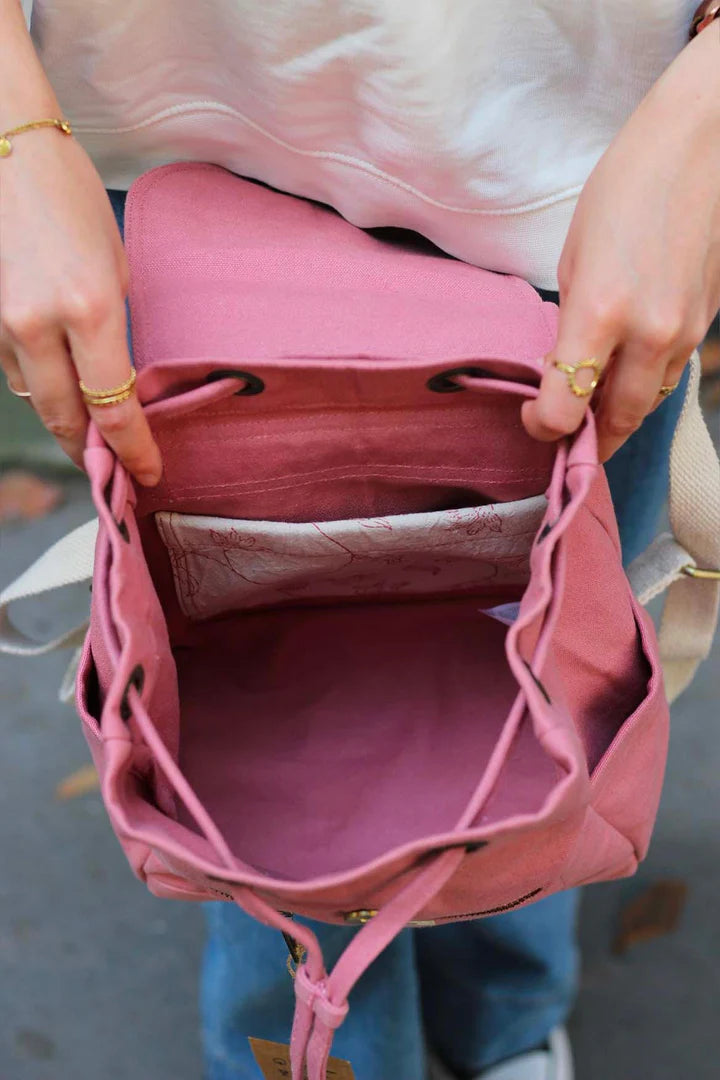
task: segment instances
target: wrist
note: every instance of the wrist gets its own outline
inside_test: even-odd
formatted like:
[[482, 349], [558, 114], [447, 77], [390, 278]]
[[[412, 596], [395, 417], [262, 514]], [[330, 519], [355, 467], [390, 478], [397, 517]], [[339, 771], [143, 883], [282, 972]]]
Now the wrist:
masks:
[[50, 118], [64, 119], [64, 115], [55, 96], [51, 93], [43, 95], [39, 93], [34, 96], [29, 94], [24, 98], [5, 102], [0, 110], [0, 135], [31, 121]]

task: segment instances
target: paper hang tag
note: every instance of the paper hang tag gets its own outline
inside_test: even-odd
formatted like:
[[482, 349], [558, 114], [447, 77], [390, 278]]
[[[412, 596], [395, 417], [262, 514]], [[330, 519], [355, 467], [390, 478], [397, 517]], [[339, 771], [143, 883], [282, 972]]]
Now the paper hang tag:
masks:
[[[288, 1045], [250, 1037], [249, 1041], [253, 1054], [265, 1080], [290, 1080], [291, 1076], [290, 1054]], [[327, 1080], [355, 1080], [352, 1068], [348, 1061], [330, 1057], [328, 1064], [326, 1075]]]

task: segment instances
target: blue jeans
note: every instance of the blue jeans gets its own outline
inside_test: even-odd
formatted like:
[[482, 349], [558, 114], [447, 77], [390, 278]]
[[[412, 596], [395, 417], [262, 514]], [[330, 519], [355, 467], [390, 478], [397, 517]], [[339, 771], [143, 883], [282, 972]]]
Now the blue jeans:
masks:
[[[337, 1033], [333, 1054], [351, 1060], [357, 1080], [421, 1080], [425, 1075], [424, 1039], [456, 1072], [470, 1076], [497, 1062], [541, 1045], [553, 1027], [565, 1021], [575, 999], [578, 965], [575, 931], [578, 893], [574, 890], [549, 897], [534, 905], [481, 921], [403, 931], [362, 978], [350, 995], [350, 1017]], [[293, 1009], [292, 984], [285, 968], [286, 949], [281, 936], [225, 902], [204, 904], [208, 933], [201, 987], [201, 1004], [206, 1080], [255, 1080], [259, 1073], [248, 1046], [248, 1035], [280, 1042], [288, 1041]], [[606, 466], [627, 563], [651, 541], [666, 496], [669, 448], [683, 398], [682, 390], [662, 404]], [[350, 928], [313, 924], [330, 967], [357, 931]], [[122, 230], [124, 192], [109, 193]]]

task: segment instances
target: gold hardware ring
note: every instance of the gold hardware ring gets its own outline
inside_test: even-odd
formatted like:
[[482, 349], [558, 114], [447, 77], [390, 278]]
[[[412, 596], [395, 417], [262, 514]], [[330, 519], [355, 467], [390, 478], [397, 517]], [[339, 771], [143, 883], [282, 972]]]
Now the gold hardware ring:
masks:
[[676, 390], [679, 385], [679, 381], [674, 384], [670, 385], [664, 385], [660, 387], [658, 392], [661, 397], [665, 398], [669, 396]]
[[[576, 397], [589, 397], [598, 386], [603, 369], [599, 361], [593, 357], [581, 361], [574, 364], [565, 364], [557, 360], [553, 361], [553, 366], [559, 371], [566, 375], [569, 389]], [[588, 387], [583, 387], [578, 384], [576, 377], [578, 372], [585, 369], [592, 370], [594, 374], [591, 382]]]
[[682, 571], [685, 575], [695, 579], [716, 581], [720, 582], [720, 570], [704, 569], [689, 564], [682, 567]]
[[108, 389], [91, 389], [80, 379], [79, 386], [86, 404], [97, 407], [105, 407], [119, 404], [128, 400], [133, 391], [136, 379], [136, 373], [134, 368], [128, 379], [118, 386]]

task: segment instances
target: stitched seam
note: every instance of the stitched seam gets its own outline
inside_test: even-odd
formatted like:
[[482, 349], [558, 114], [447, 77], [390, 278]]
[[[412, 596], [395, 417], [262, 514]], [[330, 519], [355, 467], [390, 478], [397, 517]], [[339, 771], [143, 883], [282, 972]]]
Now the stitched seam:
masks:
[[461, 207], [448, 204], [436, 199], [410, 184], [366, 161], [338, 151], [304, 149], [284, 140], [239, 111], [220, 102], [201, 101], [168, 107], [135, 124], [117, 127], [91, 127], [73, 123], [73, 129], [78, 133], [115, 135], [137, 131], [173, 118], [214, 112], [235, 118], [274, 144], [300, 157], [325, 160], [354, 169], [401, 190], [427, 204], [447, 212], [473, 216], [496, 217], [517, 216], [534, 212], [576, 197], [582, 190], [582, 184], [542, 197], [531, 202], [507, 208], [495, 208]]
[[[457, 475], [464, 479], [467, 475], [480, 477], [502, 475], [502, 469], [489, 467], [485, 468], [478, 468], [470, 466], [445, 467], [439, 466], [429, 466], [420, 472], [412, 472], [412, 466], [371, 466], [369, 471], [338, 472], [333, 470], [304, 473], [283, 474], [239, 483], [237, 488], [250, 490], [268, 483], [272, 484], [282, 481], [299, 479], [309, 476], [310, 480], [302, 482], [323, 482], [335, 479], [340, 480], [356, 478], [365, 481], [377, 476], [388, 478], [402, 479], [405, 475], [408, 479], [433, 479], [438, 476], [449, 480]], [[519, 472], [515, 478], [503, 482], [514, 484], [519, 483], [531, 478], [543, 479], [545, 474]], [[194, 487], [184, 487], [184, 491], [221, 489], [228, 486], [227, 481], [216, 484], [201, 484]]]
[[[281, 432], [283, 442], [287, 442], [290, 437], [294, 435], [305, 437], [309, 430], [313, 435], [319, 432], [316, 418], [310, 418], [308, 423], [296, 426], [280, 415], [273, 416], [266, 414], [255, 417], [244, 417], [236, 413], [216, 414], [209, 415], [204, 413], [196, 418], [196, 425], [199, 430], [207, 432], [208, 419], [238, 421], [242, 422], [242, 437], [243, 443], [270, 441], [279, 442], [277, 431], [265, 432], [253, 432], [247, 430], [246, 424], [254, 420], [265, 424], [267, 421], [282, 425]], [[383, 436], [387, 435], [387, 425], [372, 426], [364, 425], [358, 433], [366, 437], [379, 434]], [[321, 428], [323, 436], [343, 437], [347, 439], [349, 429], [345, 426], [334, 428]], [[236, 424], [225, 424], [215, 435], [215, 440], [219, 443], [223, 443], [227, 435], [236, 433]], [[478, 428], [477, 417], [472, 424], [453, 425], [452, 434], [470, 432], [477, 435]], [[167, 417], [168, 426], [177, 426], [177, 417]], [[451, 433], [439, 425], [436, 434], [447, 435]], [[400, 408], [398, 412], [405, 413], [406, 409]], [[353, 413], [355, 410], [349, 408], [348, 412]]]
[[[237, 486], [241, 488], [250, 488], [269, 483], [286, 480], [299, 480], [304, 477], [310, 477], [312, 482], [329, 480], [358, 479], [367, 480], [377, 476], [388, 478], [403, 479], [403, 474], [409, 473], [408, 479], [423, 479], [434, 474], [443, 474], [443, 478], [450, 479], [457, 474], [470, 474], [471, 476], [502, 475], [505, 471], [502, 467], [480, 466], [435, 466], [429, 465], [416, 472], [418, 466], [395, 464], [363, 463], [363, 471], [347, 472], [347, 466], [277, 475], [256, 480], [249, 480]], [[510, 484], [519, 483], [527, 479], [545, 480], [546, 474], [531, 470], [516, 470], [515, 478], [505, 481]], [[232, 481], [215, 484], [203, 483], [196, 486], [184, 487], [184, 491], [221, 489], [238, 482]]]
[[[306, 426], [297, 429], [303, 433], [308, 424], [317, 422], [317, 416], [327, 415], [328, 407], [334, 411], [352, 414], [362, 414], [365, 420], [374, 417], [385, 420], [391, 414], [398, 414], [402, 417], [415, 412], [428, 412], [439, 407], [431, 405], [410, 405], [403, 403], [392, 406], [365, 406], [357, 403], [341, 404], [330, 401], [320, 403], [306, 406], [288, 405], [286, 409], [264, 412], [260, 415], [244, 414], [237, 410], [212, 411], [212, 420], [218, 419], [236, 421], [240, 419], [245, 423], [259, 420], [281, 422], [287, 425], [287, 413], [297, 413], [305, 419], [304, 414], [308, 414]], [[472, 431], [477, 432], [478, 420], [477, 410], [473, 410], [468, 422], [453, 423], [453, 431]], [[386, 424], [371, 425], [365, 422], [362, 429], [362, 433], [386, 432]], [[172, 426], [178, 417], [172, 414], [158, 416], [155, 422], [159, 427], [162, 423]], [[454, 419], [458, 413], [445, 408], [438, 416], [442, 420], [447, 418]], [[272, 439], [274, 435], [245, 434], [244, 428], [243, 439]], [[347, 435], [347, 426], [322, 430], [330, 433]], [[211, 404], [197, 425], [205, 428], [205, 418], [210, 414]], [[198, 419], [190, 414], [189, 422]]]
[[[513, 562], [521, 558], [526, 561], [527, 551], [511, 552], [493, 550], [489, 543], [484, 546], [490, 550], [478, 551], [479, 543], [472, 544], [469, 540], [448, 540], [448, 541], [416, 553], [420, 555], [436, 555], [441, 556], [449, 551], [452, 554], [458, 553], [464, 557], [484, 558], [488, 561], [497, 562]], [[177, 549], [187, 556], [201, 556], [207, 552], [213, 552], [219, 549], [242, 553], [242, 547], [238, 544], [225, 548], [220, 544], [211, 540], [193, 543], [190, 547], [182, 542], [174, 529], [173, 539], [166, 542], [168, 547]], [[292, 550], [292, 556], [295, 561], [305, 560], [317, 564], [321, 556], [315, 553]], [[521, 539], [534, 535], [536, 530], [528, 529], [502, 534], [505, 539]], [[377, 560], [380, 564], [387, 553], [384, 549], [377, 552]], [[374, 562], [374, 555], [362, 553], [364, 558]], [[410, 552], [404, 549], [402, 554], [416, 554], [414, 549]], [[329, 557], [322, 555], [323, 560]], [[183, 516], [177, 513], [176, 517]]]
[[[168, 500], [164, 500], [164, 505], [168, 507], [175, 507], [182, 506], [182, 498], [191, 497], [197, 502], [212, 501], [222, 495], [233, 495], [252, 494], [255, 492], [248, 492], [241, 489], [233, 488], [231, 484], [228, 484], [225, 491], [220, 491], [207, 495], [196, 494], [195, 491], [184, 491], [179, 493], [176, 499]], [[276, 491], [291, 490], [302, 487], [311, 487], [310, 483], [305, 484], [293, 484], [279, 485], [275, 487], [260, 488], [260, 491]], [[412, 479], [424, 479], [422, 478], [409, 478]]]
[[[206, 501], [214, 499], [223, 494], [252, 494], [265, 491], [279, 491], [312, 486], [342, 480], [354, 479], [363, 481], [369, 478], [353, 474], [343, 476], [323, 478], [322, 479], [282, 484], [271, 482], [256, 482], [253, 487], [238, 485], [234, 482], [218, 485], [214, 485], [208, 494], [199, 494], [209, 489], [210, 485], [194, 488], [184, 488], [177, 492], [174, 498], [163, 499], [163, 506], [174, 506], [181, 505], [182, 499], [190, 496], [199, 501]], [[432, 479], [425, 476], [398, 476], [380, 473], [376, 476], [386, 479], [422, 481]], [[526, 483], [522, 479], [513, 481], [505, 481], [505, 485], [516, 485]], [[443, 478], [451, 482], [453, 477]]]

